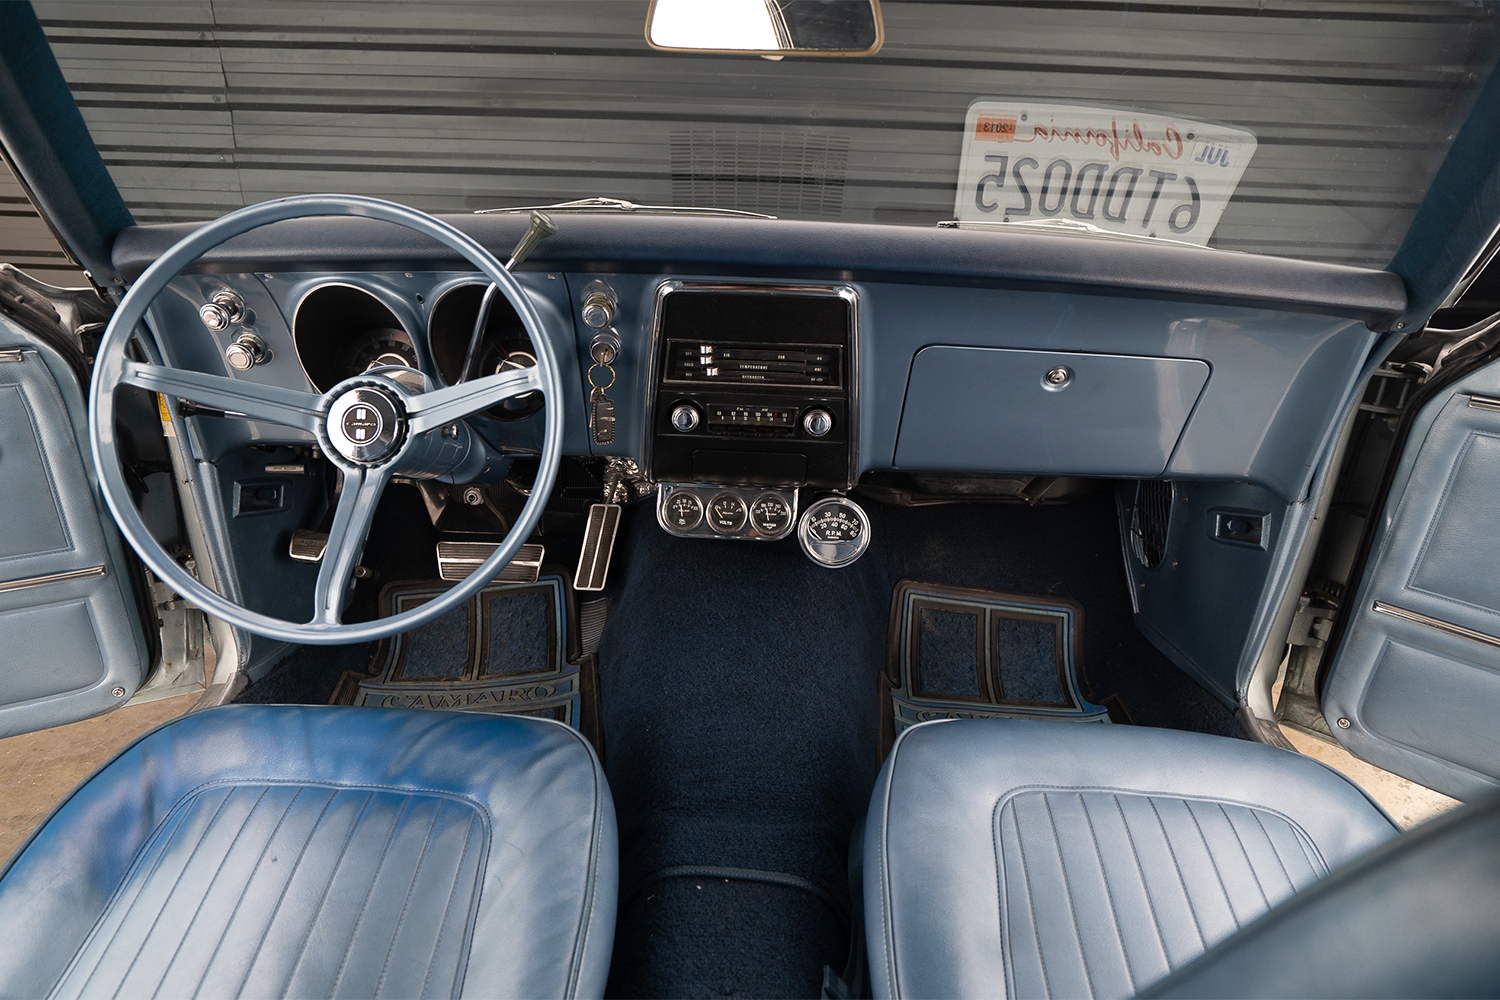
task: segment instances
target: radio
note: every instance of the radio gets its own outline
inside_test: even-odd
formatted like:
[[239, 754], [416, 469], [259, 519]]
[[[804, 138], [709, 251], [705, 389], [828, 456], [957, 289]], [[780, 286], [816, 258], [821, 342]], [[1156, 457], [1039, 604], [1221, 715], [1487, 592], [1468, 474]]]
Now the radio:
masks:
[[853, 340], [856, 300], [852, 288], [819, 286], [701, 286], [668, 281], [658, 293], [654, 396], [650, 449], [651, 477], [659, 482], [716, 483], [784, 488], [802, 487], [844, 489], [852, 485], [854, 433], [853, 408]]

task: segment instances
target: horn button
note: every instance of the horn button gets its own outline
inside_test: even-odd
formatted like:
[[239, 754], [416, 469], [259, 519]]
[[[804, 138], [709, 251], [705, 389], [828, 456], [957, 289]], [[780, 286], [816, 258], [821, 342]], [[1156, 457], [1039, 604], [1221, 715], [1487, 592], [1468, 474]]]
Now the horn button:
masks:
[[362, 464], [377, 464], [389, 458], [399, 447], [404, 431], [402, 412], [395, 400], [383, 391], [369, 387], [357, 387], [346, 392], [334, 401], [329, 411], [326, 428], [330, 443], [345, 459]]

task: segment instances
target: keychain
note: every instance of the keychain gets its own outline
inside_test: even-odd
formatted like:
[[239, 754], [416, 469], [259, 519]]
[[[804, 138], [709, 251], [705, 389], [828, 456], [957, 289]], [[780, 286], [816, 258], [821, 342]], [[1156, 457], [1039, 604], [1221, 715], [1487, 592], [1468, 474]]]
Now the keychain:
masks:
[[[596, 363], [589, 370], [587, 377], [591, 386], [589, 423], [595, 445], [609, 445], [615, 440], [615, 404], [606, 396], [606, 391], [615, 382], [615, 372], [609, 364]], [[608, 382], [600, 385], [595, 380], [594, 372], [601, 368], [608, 372]]]

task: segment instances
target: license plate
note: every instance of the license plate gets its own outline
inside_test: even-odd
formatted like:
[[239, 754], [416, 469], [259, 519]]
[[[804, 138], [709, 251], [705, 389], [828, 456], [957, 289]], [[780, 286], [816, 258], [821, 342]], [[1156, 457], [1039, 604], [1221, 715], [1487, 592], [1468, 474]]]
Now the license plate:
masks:
[[1060, 219], [1090, 224], [1106, 231], [1207, 244], [1258, 145], [1251, 131], [1178, 117], [1069, 105], [979, 99], [968, 108], [954, 211], [959, 222], [1020, 222]]

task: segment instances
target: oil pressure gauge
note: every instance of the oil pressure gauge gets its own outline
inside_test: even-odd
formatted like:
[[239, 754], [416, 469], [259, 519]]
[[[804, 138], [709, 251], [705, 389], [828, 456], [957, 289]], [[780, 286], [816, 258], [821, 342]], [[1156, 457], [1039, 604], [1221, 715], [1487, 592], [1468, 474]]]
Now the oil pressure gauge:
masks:
[[828, 568], [839, 568], [851, 564], [862, 556], [868, 547], [870, 535], [870, 522], [864, 511], [851, 500], [844, 497], [830, 497], [812, 505], [803, 513], [798, 526], [798, 536], [801, 547], [811, 560]]

